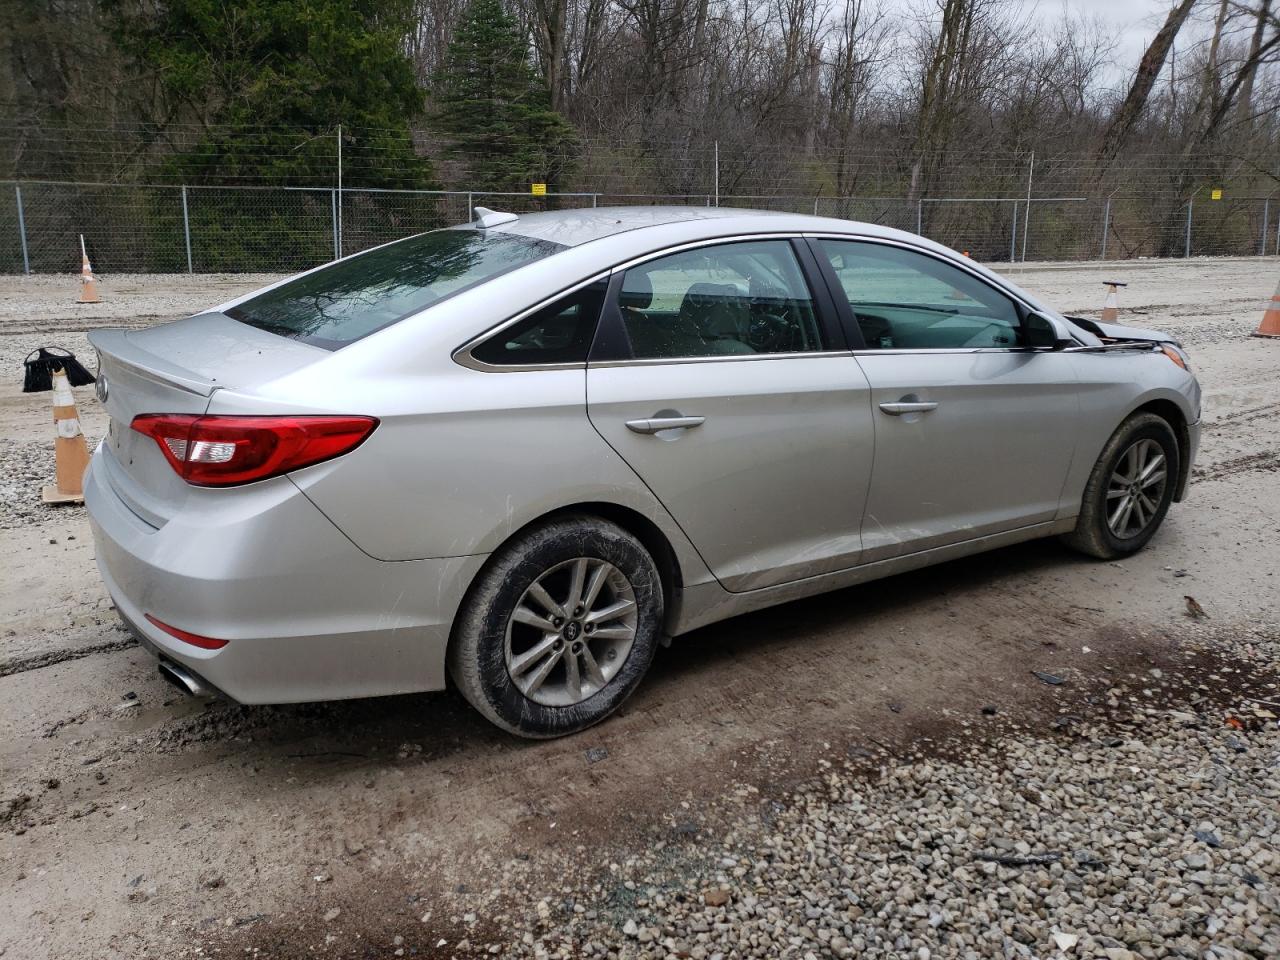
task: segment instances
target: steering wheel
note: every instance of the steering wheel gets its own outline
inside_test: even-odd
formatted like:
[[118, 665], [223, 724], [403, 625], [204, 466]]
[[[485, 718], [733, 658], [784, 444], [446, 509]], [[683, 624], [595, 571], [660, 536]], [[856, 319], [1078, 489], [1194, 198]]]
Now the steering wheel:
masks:
[[758, 306], [753, 306], [746, 336], [747, 342], [759, 352], [784, 352], [794, 349], [794, 340], [795, 330], [785, 317], [775, 312], [761, 310]]

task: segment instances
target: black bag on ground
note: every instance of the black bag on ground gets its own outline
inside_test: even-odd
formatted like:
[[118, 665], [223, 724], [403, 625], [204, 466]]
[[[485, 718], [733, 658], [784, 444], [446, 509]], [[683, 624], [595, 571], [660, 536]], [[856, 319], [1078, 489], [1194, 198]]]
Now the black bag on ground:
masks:
[[28, 355], [24, 362], [25, 372], [23, 392], [38, 392], [52, 390], [52, 372], [56, 369], [63, 369], [71, 386], [80, 386], [95, 382], [96, 378], [80, 363], [70, 351], [60, 347], [38, 348]]

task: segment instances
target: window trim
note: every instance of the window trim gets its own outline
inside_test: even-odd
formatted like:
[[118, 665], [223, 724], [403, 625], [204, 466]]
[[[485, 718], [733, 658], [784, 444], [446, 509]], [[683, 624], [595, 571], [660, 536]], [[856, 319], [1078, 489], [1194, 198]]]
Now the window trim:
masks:
[[1019, 332], [1024, 327], [1029, 313], [1038, 311], [1035, 307], [1018, 295], [962, 262], [910, 243], [886, 238], [822, 232], [807, 232], [803, 235], [822, 274], [834, 303], [835, 310], [850, 342], [852, 354], [870, 356], [883, 355], [1005, 353], [1033, 353], [1052, 352], [1052, 348], [1019, 345], [1010, 347], [964, 347], [896, 348], [882, 349], [868, 347], [834, 268], [816, 241], [829, 240], [873, 244], [901, 249], [927, 257], [957, 269], [1009, 300], [1013, 304], [1019, 320]]
[[[793, 230], [729, 235], [689, 241], [641, 254], [602, 270], [568, 286], [471, 337], [452, 351], [451, 358], [462, 366], [484, 373], [512, 373], [529, 371], [604, 368], [627, 366], [774, 360], [857, 355], [1012, 353], [1017, 352], [1035, 353], [1052, 352], [1050, 347], [907, 348], [873, 349], [866, 346], [832, 266], [813, 241], [825, 239], [867, 243], [896, 247], [927, 256], [959, 269], [1013, 301], [1023, 324], [1027, 314], [1040, 309], [964, 263], [908, 242], [862, 234]], [[711, 246], [762, 240], [789, 240], [813, 300], [821, 334], [827, 342], [824, 350], [807, 352], [674, 358], [638, 358], [618, 356], [618, 336], [628, 343], [615, 302], [623, 273], [632, 267], [676, 253]], [[586, 362], [497, 365], [484, 363], [471, 355], [471, 349], [560, 299], [598, 281], [606, 281], [608, 286]]]
[[[820, 266], [801, 233], [793, 230], [723, 236], [682, 243], [644, 254], [614, 266], [610, 271], [611, 280], [597, 329], [597, 336], [588, 360], [588, 368], [608, 368], [632, 365], [651, 366], [673, 364], [790, 359], [835, 355], [848, 356], [849, 350], [834, 302], [820, 273]], [[648, 262], [684, 252], [708, 247], [760, 241], [780, 241], [788, 244], [813, 305], [814, 316], [823, 345], [820, 350], [778, 353], [713, 355], [709, 356], [640, 358], [620, 355], [622, 343], [631, 351], [630, 341], [617, 302], [625, 271]]]
[[[565, 288], [489, 328], [454, 349], [451, 356], [454, 361], [463, 366], [480, 372], [491, 373], [508, 373], [545, 370], [584, 369], [588, 360], [548, 363], [514, 364], [490, 364], [478, 359], [472, 354], [472, 350], [537, 312], [597, 282], [609, 282], [612, 270], [605, 270]], [[588, 350], [588, 358], [594, 346], [594, 340], [599, 331], [607, 307], [608, 289], [605, 290], [606, 303], [602, 305], [593, 333], [593, 345]]]

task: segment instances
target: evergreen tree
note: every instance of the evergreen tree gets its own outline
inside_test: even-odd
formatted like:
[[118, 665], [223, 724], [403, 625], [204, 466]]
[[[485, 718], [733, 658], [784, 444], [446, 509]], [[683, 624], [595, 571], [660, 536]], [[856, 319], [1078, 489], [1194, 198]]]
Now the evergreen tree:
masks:
[[448, 152], [465, 160], [471, 182], [487, 190], [525, 190], [531, 182], [546, 182], [552, 190], [565, 178], [576, 141], [571, 125], [559, 114], [550, 109], [548, 90], [529, 62], [529, 48], [514, 19], [504, 9], [500, 0], [472, 0], [455, 32], [443, 68], [435, 80], [437, 110], [432, 125], [453, 142]]
[[434, 186], [431, 164], [413, 150], [408, 121], [422, 113], [423, 97], [401, 42], [412, 25], [413, 0], [163, 0], [142, 5], [135, 0], [101, 0], [117, 41], [138, 71], [139, 112], [157, 128], [173, 133], [194, 122], [204, 132], [197, 138], [173, 135], [183, 146], [162, 171], [166, 178], [188, 183], [215, 182], [331, 185], [336, 178], [337, 125], [344, 129], [344, 183], [350, 186]]

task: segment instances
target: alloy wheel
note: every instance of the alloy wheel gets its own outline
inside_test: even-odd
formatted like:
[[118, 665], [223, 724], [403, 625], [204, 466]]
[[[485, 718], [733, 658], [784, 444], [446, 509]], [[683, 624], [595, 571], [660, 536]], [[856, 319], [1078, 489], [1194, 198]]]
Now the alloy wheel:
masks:
[[1155, 518], [1163, 498], [1168, 477], [1167, 460], [1163, 448], [1154, 440], [1145, 438], [1136, 441], [1126, 449], [1117, 462], [1109, 481], [1107, 492], [1107, 524], [1112, 534], [1121, 539], [1132, 539], [1145, 531]]
[[546, 706], [573, 706], [596, 694], [610, 682], [625, 662], [637, 635], [637, 607], [633, 588], [623, 573], [611, 563], [597, 558], [581, 557], [560, 563], [540, 574], [525, 591], [508, 620], [504, 649], [507, 669], [514, 684], [528, 699]]

